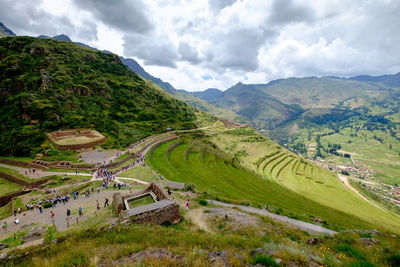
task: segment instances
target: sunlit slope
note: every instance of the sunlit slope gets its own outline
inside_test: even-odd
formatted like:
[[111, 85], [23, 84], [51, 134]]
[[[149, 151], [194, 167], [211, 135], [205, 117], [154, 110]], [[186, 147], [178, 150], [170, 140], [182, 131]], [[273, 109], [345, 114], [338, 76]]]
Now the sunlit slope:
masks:
[[333, 229], [354, 228], [364, 228], [371, 229], [377, 226], [366, 222], [355, 216], [322, 205], [303, 196], [285, 188], [271, 180], [263, 179], [259, 176], [247, 170], [236, 165], [222, 153], [205, 144], [195, 143], [193, 146], [192, 141], [187, 141], [175, 147], [174, 141], [162, 145], [153, 152], [151, 158], [151, 166], [167, 179], [180, 182], [191, 183], [195, 184], [195, 190], [206, 195], [204, 197], [216, 198], [221, 200], [245, 204], [250, 204], [261, 207], [268, 204], [271, 210], [296, 218], [310, 222], [313, 217], [320, 218], [326, 222], [326, 226]]
[[289, 189], [325, 206], [340, 210], [347, 213], [352, 214], [375, 225], [383, 227], [386, 225], [390, 228], [400, 230], [400, 218], [396, 215], [372, 205], [359, 197], [342, 183], [333, 173], [310, 162], [267, 139], [263, 139], [257, 132], [250, 128], [244, 129], [233, 129], [222, 131], [212, 135], [211, 140], [222, 150], [236, 156], [237, 160], [244, 166], [260, 175], [268, 180], [272, 180]]

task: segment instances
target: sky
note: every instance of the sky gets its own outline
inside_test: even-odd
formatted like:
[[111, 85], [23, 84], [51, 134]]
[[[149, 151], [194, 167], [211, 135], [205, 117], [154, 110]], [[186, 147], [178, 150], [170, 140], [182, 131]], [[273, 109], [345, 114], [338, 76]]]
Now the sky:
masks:
[[210, 88], [226, 89], [239, 82], [248, 83], [264, 83], [279, 78], [313, 76], [352, 76], [364, 74], [375, 75], [396, 73], [400, 71], [400, 17], [400, 1], [396, 0], [197, 0], [190, 1], [178, 0], [154, 0], [150, 1], [134, 0], [1, 0], [0, 20], [18, 35], [37, 36], [41, 34], [51, 36], [65, 33], [74, 41], [78, 41], [103, 50], [108, 50], [121, 56], [133, 58], [150, 74], [171, 83], [175, 88], [191, 91], [200, 91]]

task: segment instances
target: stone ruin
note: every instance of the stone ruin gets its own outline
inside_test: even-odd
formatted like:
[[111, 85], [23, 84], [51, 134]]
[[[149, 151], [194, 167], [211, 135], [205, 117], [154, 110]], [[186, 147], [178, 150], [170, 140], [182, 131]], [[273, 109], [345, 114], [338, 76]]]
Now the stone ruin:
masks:
[[[149, 187], [142, 191], [125, 195], [124, 196], [119, 192], [113, 194], [113, 205], [118, 215], [120, 222], [130, 222], [138, 224], [162, 224], [167, 222], [172, 223], [177, 223], [181, 220], [179, 205], [174, 201], [168, 198], [168, 196], [162, 188], [153, 181], [149, 186]], [[151, 196], [154, 201], [153, 203], [132, 208], [129, 207], [128, 201], [132, 199], [139, 199], [145, 196]]]

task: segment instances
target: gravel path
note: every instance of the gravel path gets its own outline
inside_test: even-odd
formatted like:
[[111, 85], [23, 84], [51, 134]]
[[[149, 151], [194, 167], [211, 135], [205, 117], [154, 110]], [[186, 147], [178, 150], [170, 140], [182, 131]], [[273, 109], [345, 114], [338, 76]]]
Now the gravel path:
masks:
[[[20, 174], [33, 179], [38, 179], [46, 176], [55, 175], [75, 175], [75, 173], [61, 172], [56, 172], [46, 171], [35, 169], [35, 173], [31, 172], [30, 174], [29, 172], [29, 168], [19, 167], [18, 166], [2, 164], [0, 162], [0, 166], [3, 167], [10, 169], [12, 169], [19, 172]], [[90, 176], [90, 174], [85, 173], [81, 173], [78, 175], [86, 176]], [[26, 171], [26, 175], [25, 173]]]
[[[1, 226], [5, 220], [8, 225], [8, 232], [14, 232], [20, 229], [25, 225], [29, 225], [33, 223], [40, 223], [48, 225], [52, 225], [52, 220], [50, 216], [51, 210], [55, 213], [54, 223], [59, 231], [63, 231], [67, 229], [66, 214], [67, 207], [71, 210], [70, 225], [75, 224], [77, 216], [80, 221], [86, 220], [90, 214], [96, 211], [96, 200], [98, 200], [103, 208], [105, 198], [109, 198], [109, 205], [111, 205], [114, 192], [118, 191], [125, 192], [129, 192], [129, 190], [114, 190], [110, 189], [108, 190], [102, 189], [99, 194], [96, 192], [91, 194], [90, 198], [85, 198], [82, 193], [77, 200], [71, 199], [65, 205], [60, 203], [54, 208], [43, 209], [43, 213], [41, 215], [38, 209], [26, 211], [21, 214], [17, 214], [17, 218], [21, 221], [17, 226], [13, 223], [15, 217], [13, 215], [0, 221]], [[77, 215], [79, 207], [82, 207], [84, 215], [80, 217]], [[1, 229], [0, 240], [6, 238], [7, 233], [4, 233], [3, 229]]]
[[270, 212], [263, 209], [259, 209], [251, 207], [231, 204], [217, 201], [213, 200], [206, 200], [211, 203], [218, 206], [229, 207], [231, 208], [236, 207], [244, 211], [272, 218], [276, 220], [284, 222], [302, 230], [309, 232], [309, 233], [326, 234], [332, 235], [338, 233], [334, 231], [321, 226], [294, 219], [284, 216], [275, 214]]

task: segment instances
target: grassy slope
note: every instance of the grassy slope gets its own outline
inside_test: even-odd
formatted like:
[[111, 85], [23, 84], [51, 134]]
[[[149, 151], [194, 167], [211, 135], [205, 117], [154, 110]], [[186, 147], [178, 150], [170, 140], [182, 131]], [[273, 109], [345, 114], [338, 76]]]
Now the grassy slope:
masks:
[[[63, 128], [94, 128], [106, 136], [108, 146], [126, 146], [150, 134], [162, 131], [167, 127], [178, 128], [188, 128], [195, 127], [196, 116], [193, 109], [186, 104], [172, 97], [162, 90], [158, 90], [126, 67], [116, 55], [96, 51], [82, 47], [73, 43], [27, 37], [9, 37], [0, 39], [0, 84], [4, 97], [0, 97], [0, 154], [7, 155], [29, 155], [32, 151], [37, 152], [38, 148], [45, 140], [44, 132], [56, 130]], [[38, 125], [31, 125], [29, 120], [38, 120]]]
[[[146, 166], [137, 166], [133, 168], [122, 172], [117, 175], [118, 176], [123, 177], [134, 178], [145, 181], [150, 182], [154, 180], [155, 180], [156, 176], [153, 174], [153, 170], [150, 168]], [[128, 180], [125, 180], [121, 179], [121, 181], [127, 181], [128, 183]]]
[[186, 151], [190, 145], [186, 143], [179, 146], [171, 152], [168, 160], [166, 157], [166, 151], [171, 143], [167, 143], [155, 150], [151, 159], [151, 163], [153, 167], [168, 179], [181, 182], [191, 183], [195, 183], [195, 189], [200, 192], [206, 192], [210, 197], [217, 196], [221, 199], [232, 200], [245, 203], [249, 201], [255, 205], [262, 207], [267, 204], [276, 209], [282, 209], [285, 214], [294, 216], [306, 220], [310, 220], [310, 215], [321, 218], [327, 221], [329, 226], [333, 228], [349, 228], [356, 227], [369, 228], [374, 226], [356, 217], [322, 205], [283, 187], [271, 180], [262, 179], [258, 176], [240, 167], [232, 167], [230, 163], [217, 156], [213, 153], [206, 152], [203, 157], [201, 150], [190, 152], [186, 161], [185, 157]]
[[[304, 164], [298, 169], [299, 175], [292, 173], [292, 165], [287, 165], [280, 176], [279, 180], [277, 179], [275, 169], [272, 176], [269, 172], [273, 166], [272, 162], [263, 170], [259, 168], [254, 164], [258, 159], [275, 151], [280, 149], [285, 153], [294, 157], [299, 157], [285, 149], [281, 148], [272, 142], [267, 140], [264, 142], [243, 142], [245, 136], [259, 135], [255, 131], [250, 129], [245, 130], [232, 130], [214, 135], [211, 140], [222, 150], [233, 155], [238, 151], [243, 150], [248, 151], [247, 155], [240, 158], [242, 164], [246, 167], [262, 174], [265, 178], [277, 181], [283, 186], [325, 206], [340, 210], [349, 214], [355, 215], [375, 225], [388, 228], [387, 225], [391, 225], [397, 232], [400, 231], [400, 218], [388, 212], [384, 212], [361, 199], [353, 192], [343, 185], [337, 177], [330, 172], [317, 166], [313, 165], [314, 175], [311, 179], [305, 177], [310, 175], [311, 169]], [[236, 144], [235, 148], [229, 152], [226, 146]], [[237, 134], [228, 134], [230, 131]], [[276, 158], [274, 162], [279, 161]]]
[[17, 184], [10, 182], [4, 179], [0, 178], [0, 196], [10, 193], [17, 192], [15, 191], [20, 191], [22, 187]]

